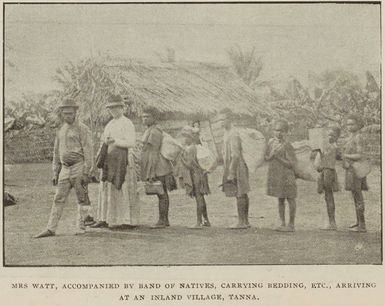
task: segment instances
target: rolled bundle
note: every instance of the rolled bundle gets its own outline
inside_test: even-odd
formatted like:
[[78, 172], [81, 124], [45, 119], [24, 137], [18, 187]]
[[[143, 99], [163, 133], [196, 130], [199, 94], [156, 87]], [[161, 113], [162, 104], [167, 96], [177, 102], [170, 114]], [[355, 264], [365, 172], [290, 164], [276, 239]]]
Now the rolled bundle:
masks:
[[239, 128], [238, 130], [241, 141], [243, 157], [249, 170], [254, 171], [261, 166], [262, 166], [265, 161], [264, 158], [266, 151], [267, 146], [265, 138], [263, 134], [257, 130], [249, 128]]
[[178, 156], [184, 147], [175, 139], [170, 135], [167, 133], [163, 132], [163, 137], [160, 152], [162, 156], [168, 160], [173, 161], [175, 161]]
[[209, 149], [207, 144], [203, 143], [202, 145], [197, 145], [197, 156], [198, 162], [199, 164], [202, 169], [208, 171], [214, 171], [217, 165], [217, 159], [213, 152]]
[[308, 181], [316, 181], [317, 179], [318, 173], [315, 168], [310, 158], [312, 151], [309, 141], [305, 140], [301, 141], [293, 142], [292, 145], [295, 151], [296, 156], [297, 160], [294, 169], [296, 177]]

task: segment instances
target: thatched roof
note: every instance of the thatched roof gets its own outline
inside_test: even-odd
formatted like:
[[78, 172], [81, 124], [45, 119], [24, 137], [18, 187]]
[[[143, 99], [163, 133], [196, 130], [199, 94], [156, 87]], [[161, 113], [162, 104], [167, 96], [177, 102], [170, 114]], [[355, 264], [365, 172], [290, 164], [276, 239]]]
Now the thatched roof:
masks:
[[259, 100], [257, 94], [226, 66], [222, 66], [214, 64], [196, 63], [154, 63], [135, 61], [110, 60], [103, 63], [103, 68], [115, 86], [115, 91], [125, 95], [133, 102], [136, 107], [153, 106], [163, 113], [167, 113], [191, 115], [199, 113], [205, 115], [209, 115], [226, 108], [239, 115], [252, 115], [257, 113], [261, 115], [271, 115], [270, 109], [264, 102]]

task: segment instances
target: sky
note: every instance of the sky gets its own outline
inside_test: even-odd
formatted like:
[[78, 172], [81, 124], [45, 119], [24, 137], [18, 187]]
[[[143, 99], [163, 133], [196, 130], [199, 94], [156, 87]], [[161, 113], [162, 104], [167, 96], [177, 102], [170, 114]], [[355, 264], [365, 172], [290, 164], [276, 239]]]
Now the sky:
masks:
[[237, 44], [245, 51], [255, 47], [257, 54], [263, 58], [264, 66], [261, 79], [285, 79], [291, 75], [304, 80], [309, 72], [319, 73], [327, 69], [345, 69], [364, 76], [365, 71], [370, 70], [379, 81], [380, 69], [380, 6], [369, 4], [199, 4], [192, 5], [182, 4], [143, 5], [137, 4], [47, 5], [19, 5], [14, 4], [5, 6], [5, 56], [14, 66], [7, 66], [5, 71], [6, 85], [6, 100], [18, 98], [23, 92], [44, 92], [59, 87], [52, 79], [56, 69], [70, 60], [74, 62], [97, 54], [144, 59], [156, 59], [156, 53], [164, 53], [167, 47], [175, 49], [176, 60], [185, 60], [229, 64], [226, 50]]

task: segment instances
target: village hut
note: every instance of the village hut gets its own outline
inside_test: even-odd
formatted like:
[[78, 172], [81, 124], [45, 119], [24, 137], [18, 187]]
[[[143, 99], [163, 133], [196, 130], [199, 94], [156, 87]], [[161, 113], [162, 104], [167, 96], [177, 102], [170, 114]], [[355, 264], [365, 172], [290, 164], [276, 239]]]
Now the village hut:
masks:
[[[217, 114], [223, 109], [229, 109], [238, 117], [237, 123], [242, 126], [255, 127], [265, 118], [271, 118], [272, 112], [268, 106], [259, 99], [256, 93], [249, 87], [227, 66], [207, 63], [189, 62], [175, 62], [167, 63], [118, 59], [107, 59], [102, 62], [90, 65], [91, 71], [81, 76], [86, 79], [88, 74], [93, 76], [86, 81], [76, 79], [76, 83], [81, 85], [77, 99], [81, 102], [91, 98], [98, 108], [105, 103], [105, 100], [111, 92], [121, 94], [131, 106], [131, 116], [138, 132], [143, 132], [143, 128], [140, 123], [140, 116], [143, 108], [147, 106], [155, 107], [161, 115], [161, 127], [175, 137], [180, 129], [191, 120], [198, 118], [201, 122], [202, 133], [211, 147], [220, 155], [223, 132], [217, 119]], [[100, 108], [96, 113], [99, 117], [103, 117], [104, 108]], [[82, 108], [91, 108], [89, 104], [84, 103]], [[89, 109], [82, 113], [92, 113]], [[95, 82], [90, 86], [89, 81]]]
[[[109, 115], [105, 107], [106, 101], [111, 94], [121, 94], [130, 106], [130, 117], [134, 122], [139, 140], [144, 128], [140, 120], [141, 113], [144, 107], [149, 106], [155, 107], [159, 111], [161, 118], [160, 124], [164, 130], [173, 136], [177, 136], [181, 128], [193, 119], [197, 119], [201, 121], [202, 135], [214, 152], [220, 156], [221, 152], [223, 131], [216, 117], [221, 110], [226, 108], [232, 111], [238, 118], [237, 123], [242, 126], [255, 127], [265, 118], [270, 118], [272, 113], [270, 109], [257, 95], [253, 90], [249, 87], [227, 66], [215, 64], [194, 62], [157, 62], [111, 58], [87, 59], [75, 65], [71, 63], [57, 71], [55, 78], [62, 87], [62, 96], [72, 95], [80, 106], [80, 120], [90, 127], [93, 135], [95, 152], [99, 144], [100, 134], [106, 124], [110, 120]], [[34, 152], [34, 156], [39, 156], [38, 160], [50, 159], [52, 152], [49, 148], [53, 143], [53, 133], [48, 144], [39, 146], [44, 148], [44, 152]], [[32, 155], [27, 152], [23, 162]], [[14, 152], [11, 146], [7, 151]]]

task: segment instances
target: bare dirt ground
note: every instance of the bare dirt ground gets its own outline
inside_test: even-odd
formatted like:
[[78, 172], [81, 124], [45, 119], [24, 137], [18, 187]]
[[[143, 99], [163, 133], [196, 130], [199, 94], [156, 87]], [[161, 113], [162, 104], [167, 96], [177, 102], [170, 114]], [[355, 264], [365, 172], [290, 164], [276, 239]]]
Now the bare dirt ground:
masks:
[[[231, 230], [226, 228], [237, 220], [234, 198], [226, 198], [218, 188], [221, 177], [222, 170], [218, 169], [210, 178], [212, 194], [207, 197], [209, 217], [213, 227], [200, 230], [189, 229], [195, 222], [195, 202], [186, 196], [182, 189], [171, 193], [170, 216], [171, 227], [166, 229], [152, 229], [148, 227], [156, 221], [158, 211], [156, 197], [141, 195], [141, 226], [133, 230], [114, 232], [108, 230], [88, 229], [86, 235], [74, 237], [76, 205], [74, 193], [72, 192], [60, 222], [56, 237], [33, 240], [32, 236], [45, 228], [48, 218], [55, 189], [50, 185], [51, 169], [50, 164], [5, 165], [5, 190], [10, 192], [18, 198], [18, 205], [4, 208], [4, 229], [5, 265], [27, 265], [183, 265], [228, 264], [232, 265], [249, 264], [381, 264], [381, 210], [380, 169], [376, 167], [368, 177], [370, 191], [364, 194], [366, 202], [367, 233], [351, 233], [346, 229], [355, 219], [354, 208], [350, 193], [343, 191], [336, 194], [336, 216], [339, 229], [337, 232], [325, 232], [318, 229], [326, 222], [326, 207], [322, 196], [317, 194], [315, 183], [297, 180], [298, 188], [296, 233], [280, 233], [273, 230], [278, 224], [277, 200], [265, 195], [265, 181], [266, 167], [251, 176], [252, 193], [250, 191], [250, 221], [253, 228], [245, 230]], [[93, 203], [97, 202], [97, 184], [90, 184], [90, 196]], [[339, 174], [340, 182], [343, 183], [343, 173], [340, 169]]]

